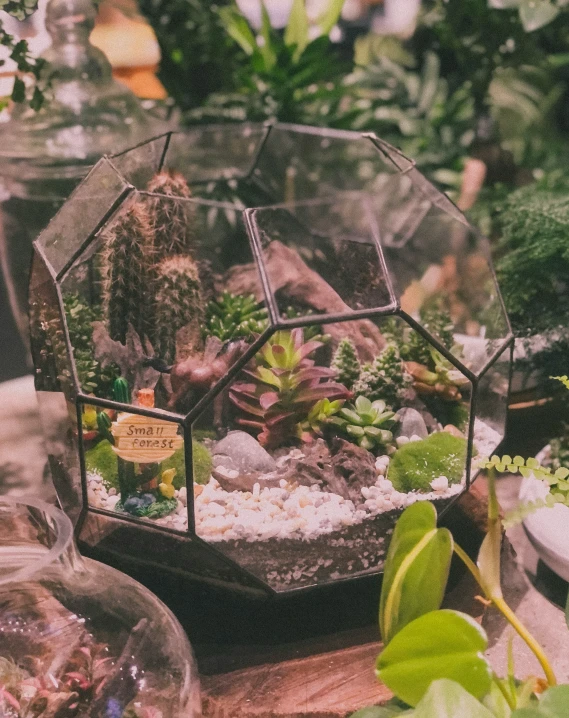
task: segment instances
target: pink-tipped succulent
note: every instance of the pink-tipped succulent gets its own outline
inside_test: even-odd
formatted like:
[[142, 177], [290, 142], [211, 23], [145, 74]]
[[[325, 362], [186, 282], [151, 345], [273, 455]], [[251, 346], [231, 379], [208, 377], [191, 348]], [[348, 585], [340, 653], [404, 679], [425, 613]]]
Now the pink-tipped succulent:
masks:
[[345, 386], [333, 381], [337, 373], [333, 369], [315, 366], [314, 360], [308, 357], [323, 345], [317, 341], [304, 341], [303, 329], [298, 328], [290, 331], [284, 330], [276, 332], [254, 358], [254, 367], [243, 370], [250, 380], [236, 383], [230, 390], [229, 395], [232, 402], [245, 415], [238, 418], [238, 424], [258, 432], [258, 440], [266, 447], [274, 448], [303, 434], [302, 425], [315, 405], [322, 400], [341, 401], [351, 397], [351, 393]]

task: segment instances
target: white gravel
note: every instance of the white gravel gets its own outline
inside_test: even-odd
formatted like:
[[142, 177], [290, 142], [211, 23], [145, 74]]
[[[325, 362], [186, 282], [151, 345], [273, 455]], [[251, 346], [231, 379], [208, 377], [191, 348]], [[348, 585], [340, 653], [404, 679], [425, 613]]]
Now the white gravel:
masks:
[[[282, 480], [278, 488], [262, 488], [256, 483], [252, 492], [224, 491], [213, 476], [205, 487], [195, 487], [196, 532], [199, 536], [213, 542], [242, 539], [252, 541], [282, 538], [307, 540], [351, 526], [389, 510], [402, 509], [417, 501], [431, 501], [451, 497], [463, 491], [463, 483], [449, 485], [447, 477], [441, 476], [431, 482], [432, 491], [427, 493], [402, 493], [395, 490], [391, 482], [385, 478], [391, 457], [386, 455], [376, 458], [377, 480], [373, 486], [361, 488], [361, 501], [358, 505], [336, 494], [320, 490], [317, 486], [302, 486]], [[88, 495], [92, 506], [113, 510], [118, 500], [115, 489], [107, 490], [100, 475], [88, 473]], [[478, 419], [475, 423], [475, 443], [479, 455], [491, 456], [500, 440], [500, 434]], [[184, 486], [174, 494], [178, 501], [176, 510], [168, 516], [155, 520], [156, 524], [183, 531], [187, 530], [187, 517], [186, 512], [187, 492]]]

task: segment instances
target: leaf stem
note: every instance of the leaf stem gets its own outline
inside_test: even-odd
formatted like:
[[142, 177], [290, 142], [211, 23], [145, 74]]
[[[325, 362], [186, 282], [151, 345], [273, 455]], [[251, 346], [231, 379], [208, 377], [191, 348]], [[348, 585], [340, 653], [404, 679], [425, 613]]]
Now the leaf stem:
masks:
[[454, 551], [460, 559], [461, 559], [468, 569], [481, 588], [484, 590], [480, 573], [479, 569], [476, 565], [468, 555], [458, 544], [454, 543]]
[[496, 673], [492, 672], [492, 677], [495, 683], [511, 710], [514, 711], [516, 707], [515, 699], [506, 688], [503, 682]]
[[550, 664], [541, 647], [536, 640], [519, 620], [515, 613], [504, 600], [502, 597], [490, 597], [493, 603], [528, 646], [539, 662], [550, 686], [557, 685], [557, 679]]

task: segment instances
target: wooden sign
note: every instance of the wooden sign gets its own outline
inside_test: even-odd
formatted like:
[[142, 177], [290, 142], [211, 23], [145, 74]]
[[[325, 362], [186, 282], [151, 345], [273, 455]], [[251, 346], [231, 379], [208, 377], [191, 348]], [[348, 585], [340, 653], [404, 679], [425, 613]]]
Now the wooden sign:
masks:
[[158, 463], [167, 459], [173, 455], [175, 451], [183, 446], [183, 439], [178, 434], [178, 424], [171, 422], [129, 413], [121, 413], [112, 425], [111, 431], [115, 440], [114, 452], [124, 460], [143, 464], [148, 463]]

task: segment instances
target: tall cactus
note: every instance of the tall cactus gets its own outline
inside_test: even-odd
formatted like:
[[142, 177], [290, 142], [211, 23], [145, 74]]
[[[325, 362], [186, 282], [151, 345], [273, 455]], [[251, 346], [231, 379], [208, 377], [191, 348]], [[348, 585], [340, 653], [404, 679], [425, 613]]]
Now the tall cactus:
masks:
[[191, 202], [184, 201], [191, 197], [191, 192], [185, 179], [180, 173], [173, 171], [162, 171], [154, 176], [150, 181], [147, 188], [154, 196], [148, 197], [146, 202], [151, 222], [155, 234], [156, 262], [175, 255], [192, 254], [192, 242], [194, 234], [195, 214], [195, 209]]
[[204, 308], [198, 269], [194, 261], [189, 256], [176, 256], [162, 260], [156, 268], [156, 289], [154, 313], [155, 325], [155, 347], [157, 354], [167, 362], [173, 362], [176, 355], [176, 334], [179, 329], [190, 323], [194, 331], [190, 332], [198, 339], [202, 327]]
[[129, 323], [133, 326], [141, 338], [145, 336], [151, 337], [153, 333], [152, 306], [154, 264], [155, 258], [153, 232], [146, 207], [142, 203], [138, 202], [130, 205], [105, 232], [101, 267], [104, 311], [111, 338], [124, 343]]

